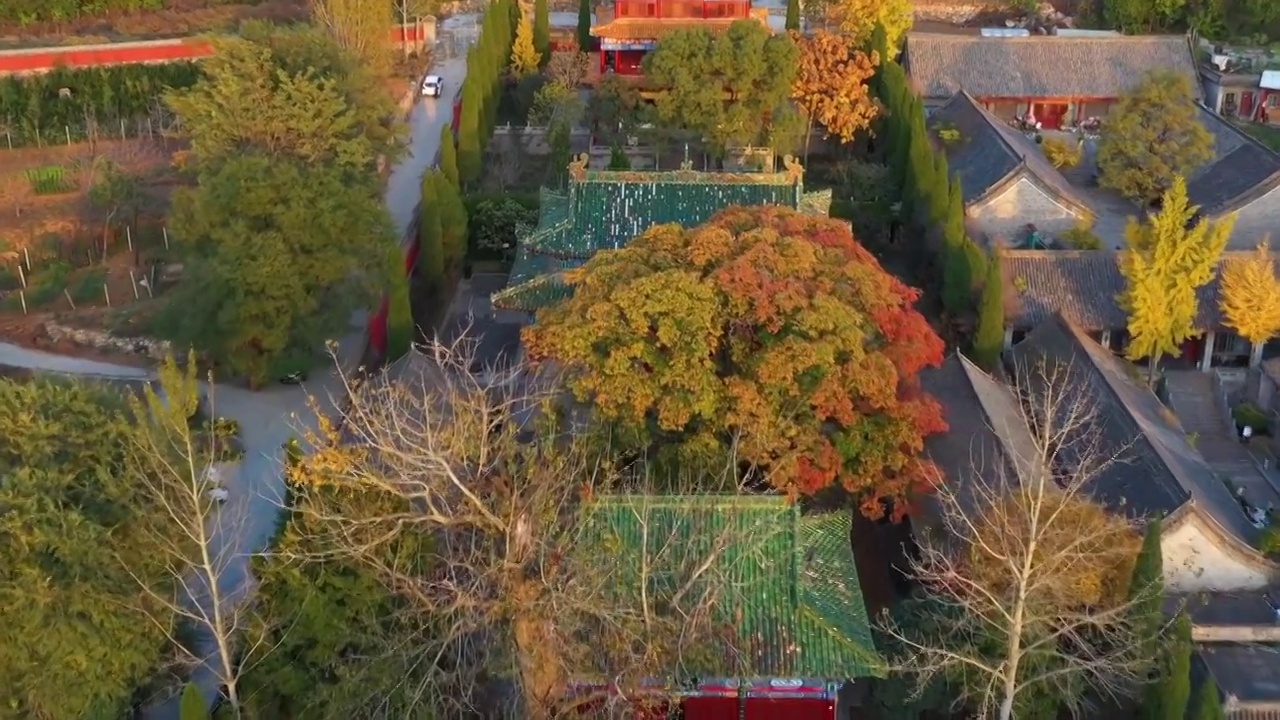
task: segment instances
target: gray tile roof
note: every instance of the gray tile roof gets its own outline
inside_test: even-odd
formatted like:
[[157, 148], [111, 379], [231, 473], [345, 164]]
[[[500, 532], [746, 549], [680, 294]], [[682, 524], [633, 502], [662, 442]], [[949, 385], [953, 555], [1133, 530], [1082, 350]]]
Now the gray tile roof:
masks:
[[[1127, 317], [1116, 299], [1125, 290], [1125, 280], [1118, 267], [1119, 253], [1107, 250], [1078, 251], [1003, 250], [1002, 268], [1005, 284], [1004, 292], [1006, 324], [1027, 331], [1057, 314], [1088, 330], [1123, 329], [1127, 324]], [[1199, 306], [1198, 326], [1206, 328], [1222, 328], [1223, 320], [1219, 306], [1219, 283], [1217, 277], [1198, 290]], [[1228, 251], [1223, 254], [1223, 261], [1250, 256], [1252, 251]]]
[[1261, 193], [1280, 185], [1280, 156], [1225, 119], [1199, 104], [1200, 123], [1214, 136], [1214, 158], [1191, 174], [1188, 180], [1188, 193], [1190, 201], [1199, 207], [1202, 214], [1212, 217], [1235, 210]]
[[1169, 70], [1186, 76], [1199, 96], [1199, 73], [1187, 39], [1183, 36], [1062, 37], [1052, 36], [1009, 38], [920, 33], [909, 33], [905, 48], [907, 72], [921, 85], [925, 98], [946, 98], [962, 90], [980, 98], [1117, 98], [1130, 91], [1147, 71]]
[[985, 480], [994, 485], [1002, 481], [1001, 472], [1017, 475], [1037, 458], [1036, 446], [1014, 396], [1006, 385], [991, 376], [958, 353], [948, 357], [941, 366], [922, 371], [920, 379], [923, 388], [941, 404], [949, 428], [947, 432], [932, 435], [925, 439], [925, 453], [945, 475], [944, 481], [960, 483], [975, 470], [982, 472]]
[[1253, 626], [1276, 625], [1278, 616], [1270, 598], [1274, 590], [1256, 590], [1237, 592], [1206, 592], [1166, 596], [1165, 609], [1171, 613], [1183, 610], [1187, 612], [1193, 624], [1199, 626]]
[[[1242, 703], [1280, 702], [1280, 646], [1269, 644], [1252, 644], [1206, 643], [1197, 645], [1197, 655], [1214, 679], [1230, 705], [1233, 698]], [[1262, 713], [1274, 712], [1274, 710], [1251, 709], [1242, 707], [1231, 718], [1247, 718], [1251, 720], [1276, 716]]]
[[1016, 131], [984, 108], [969, 93], [959, 92], [929, 117], [928, 126], [935, 134], [944, 129], [957, 131], [960, 138], [950, 141], [937, 137], [938, 142], [946, 154], [949, 170], [960, 177], [966, 205], [980, 200], [1022, 174], [1028, 174], [1058, 198], [1087, 211], [1085, 200], [1048, 161], [1039, 147], [1022, 133]]
[[1189, 443], [1175, 415], [1133, 374], [1131, 366], [1089, 338], [1083, 330], [1057, 317], [1041, 324], [1009, 353], [1018, 372], [1034, 372], [1041, 363], [1068, 368], [1081, 392], [1094, 399], [1100, 452], [1105, 457], [1117, 456], [1122, 460], [1101, 471], [1089, 489], [1091, 496], [1114, 511], [1134, 518], [1167, 516], [1189, 502], [1198, 513], [1236, 539], [1252, 546], [1258, 534], [1230, 493], [1201, 456]]

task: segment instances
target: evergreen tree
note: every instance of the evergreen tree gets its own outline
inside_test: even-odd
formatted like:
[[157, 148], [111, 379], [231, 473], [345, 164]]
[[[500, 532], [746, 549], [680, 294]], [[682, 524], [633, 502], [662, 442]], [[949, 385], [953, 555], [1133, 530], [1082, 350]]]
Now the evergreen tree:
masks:
[[390, 249], [388, 260], [388, 281], [387, 350], [387, 361], [392, 361], [401, 357], [408, 353], [414, 338], [414, 323], [412, 312], [409, 282], [405, 266], [405, 261], [402, 250], [397, 246]]
[[442, 173], [431, 173], [434, 177], [437, 212], [440, 218], [443, 265], [446, 277], [452, 277], [461, 269], [467, 251], [468, 219], [466, 208], [461, 193]]
[[548, 0], [536, 0], [534, 11], [534, 23], [533, 27], [535, 47], [544, 65], [549, 60], [551, 51], [549, 17], [549, 5]]
[[969, 267], [970, 257], [968, 252], [964, 221], [964, 210], [960, 178], [956, 177], [949, 185], [948, 202], [942, 227], [944, 246], [944, 269], [942, 295], [943, 306], [953, 318], [962, 316], [970, 310], [974, 284], [972, 274], [974, 270]]
[[794, 31], [798, 32], [800, 29], [800, 9], [799, 0], [788, 0], [786, 10], [785, 29], [789, 31]]
[[926, 190], [929, 218], [931, 224], [945, 228], [948, 222], [948, 214], [951, 209], [950, 205], [951, 185], [948, 181], [950, 174], [945, 154], [939, 151], [935, 151], [929, 142], [929, 138], [926, 134], [925, 142], [933, 156], [934, 165], [930, 183]]
[[464, 86], [457, 151], [457, 158], [460, 181], [466, 186], [476, 181], [480, 175], [483, 156], [483, 147], [480, 130], [479, 92], [475, 85]]
[[430, 173], [424, 177], [422, 190], [423, 198], [420, 217], [419, 236], [420, 249], [417, 264], [417, 273], [427, 290], [428, 296], [434, 300], [440, 296], [445, 284], [445, 260], [443, 244], [443, 231], [439, 203], [438, 190], [435, 173]]
[[184, 687], [181, 695], [179, 709], [179, 720], [208, 720], [210, 714], [206, 699], [198, 687], [193, 683], [188, 682]]
[[1224, 720], [1225, 716], [1219, 691], [1216, 681], [1209, 677], [1200, 687], [1196, 705], [1190, 720]]
[[1161, 546], [1161, 523], [1157, 519], [1147, 526], [1142, 546], [1136, 559], [1129, 586], [1129, 599], [1133, 604], [1130, 611], [1139, 641], [1149, 646], [1149, 655], [1154, 657], [1159, 649], [1161, 629], [1164, 623], [1163, 606], [1164, 587], [1163, 582], [1163, 562]]
[[452, 127], [447, 125], [441, 127], [439, 166], [441, 172], [455, 188], [461, 188], [458, 166], [457, 150]]
[[1159, 664], [1160, 678], [1147, 686], [1146, 699], [1143, 708], [1143, 717], [1147, 720], [1185, 720], [1191, 693], [1191, 659], [1193, 648], [1191, 633], [1191, 621], [1184, 611], [1178, 615], [1162, 650], [1162, 658]]
[[563, 188], [567, 181], [571, 150], [569, 131], [562, 123], [554, 129], [550, 139], [551, 159], [548, 171], [547, 186], [554, 188]]
[[589, 52], [592, 46], [592, 40], [590, 32], [591, 28], [591, 17], [592, 11], [590, 0], [580, 0], [578, 14], [577, 37], [580, 52]]
[[631, 170], [631, 164], [629, 159], [625, 152], [621, 147], [614, 145], [611, 150], [610, 158], [608, 166], [608, 170]]
[[972, 359], [986, 370], [993, 370], [998, 366], [1004, 342], [1004, 313], [1002, 292], [1003, 286], [1000, 257], [998, 253], [994, 252], [990, 255], [980, 304], [978, 323], [971, 349]]

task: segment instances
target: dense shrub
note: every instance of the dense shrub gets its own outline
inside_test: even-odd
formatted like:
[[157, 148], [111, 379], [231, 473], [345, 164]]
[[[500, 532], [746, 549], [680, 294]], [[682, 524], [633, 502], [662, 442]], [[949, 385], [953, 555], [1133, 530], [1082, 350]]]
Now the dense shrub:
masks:
[[[37, 143], [37, 136], [44, 142], [65, 142], [68, 133], [74, 141], [86, 138], [95, 124], [100, 137], [120, 136], [122, 120], [128, 124], [138, 119], [163, 114], [161, 96], [169, 89], [191, 87], [202, 73], [196, 63], [170, 63], [157, 65], [126, 65], [101, 68], [72, 69], [60, 68], [42, 75], [4, 77], [0, 82], [0, 134], [7, 133], [9, 142], [16, 146]], [[125, 133], [137, 135], [137, 127], [126, 127]]]
[[0, 6], [0, 21], [13, 22], [25, 25], [37, 22], [61, 22], [84, 17], [101, 16], [110, 13], [148, 11], [164, 9], [164, 0], [5, 0]]
[[1082, 150], [1079, 144], [1070, 143], [1062, 139], [1050, 137], [1043, 140], [1041, 148], [1046, 158], [1053, 167], [1060, 169], [1074, 167], [1079, 164], [1082, 158]]

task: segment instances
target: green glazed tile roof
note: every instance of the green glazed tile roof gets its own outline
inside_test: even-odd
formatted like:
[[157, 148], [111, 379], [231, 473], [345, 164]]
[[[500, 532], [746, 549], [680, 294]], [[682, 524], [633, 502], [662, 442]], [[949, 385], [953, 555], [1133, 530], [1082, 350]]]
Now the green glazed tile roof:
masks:
[[693, 226], [704, 222], [717, 212], [731, 205], [776, 205], [798, 208], [801, 192], [799, 184], [785, 182], [786, 174], [766, 174], [718, 175], [713, 173], [639, 173], [599, 171], [589, 173], [584, 181], [571, 183], [570, 190], [571, 217], [566, 226], [558, 225], [525, 240], [532, 251], [559, 257], [588, 258], [603, 249], [616, 249], [654, 225], [672, 223]]
[[[672, 672], [697, 675], [733, 673], [738, 677], [799, 677], [837, 680], [882, 675], [884, 663], [875, 649], [850, 547], [851, 519], [846, 512], [802, 516], [795, 505], [776, 497], [709, 496], [612, 496], [593, 500], [583, 536], [588, 552], [603, 552], [618, 562], [620, 592], [638, 594], [640, 578], [626, 569], [646, 567], [650, 592], [655, 597], [667, 597], [695, 576], [714, 583], [718, 593], [714, 608], [724, 626], [736, 629], [735, 637], [728, 639], [724, 666], [671, 668]], [[700, 595], [696, 587], [688, 596]]]
[[494, 307], [531, 312], [569, 297], [572, 291], [557, 278], [540, 278], [581, 264], [601, 249], [616, 249], [655, 225], [675, 222], [687, 227], [700, 224], [730, 205], [779, 205], [826, 216], [831, 200], [830, 190], [804, 194], [802, 183], [789, 173], [718, 173], [683, 171], [669, 172], [587, 171], [583, 180], [571, 180], [568, 193], [543, 189], [540, 195], [540, 215], [537, 227], [518, 239], [519, 251], [506, 288], [492, 296]]

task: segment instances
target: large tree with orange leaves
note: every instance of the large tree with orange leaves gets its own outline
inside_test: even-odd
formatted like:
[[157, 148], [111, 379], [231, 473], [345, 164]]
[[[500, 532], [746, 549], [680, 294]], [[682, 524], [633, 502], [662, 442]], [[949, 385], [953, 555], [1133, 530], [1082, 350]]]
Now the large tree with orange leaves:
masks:
[[698, 228], [658, 225], [619, 250], [600, 253], [567, 278], [575, 290], [572, 298], [542, 311], [524, 336], [531, 358], [556, 360], [566, 366], [571, 387], [580, 400], [589, 400], [620, 437], [646, 451], [676, 451], [680, 460], [737, 460], [782, 492], [809, 495], [838, 484], [861, 497], [866, 514], [879, 517], [887, 499], [899, 514], [907, 509], [905, 499], [924, 488], [935, 473], [919, 456], [924, 436], [946, 429], [936, 402], [918, 389], [917, 372], [942, 360], [943, 344], [913, 306], [919, 294], [889, 273], [853, 238], [848, 224], [779, 208], [730, 208]]
[[842, 143], [849, 143], [858, 132], [867, 129], [880, 109], [871, 95], [868, 82], [875, 72], [880, 60], [877, 52], [865, 53], [855, 48], [847, 37], [823, 31], [818, 31], [808, 36], [791, 33], [799, 51], [798, 71], [792, 85], [792, 96], [810, 124], [816, 122], [824, 128], [827, 136], [835, 136]]

